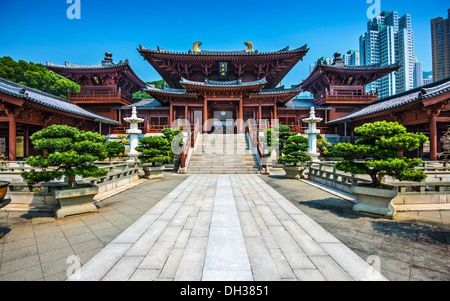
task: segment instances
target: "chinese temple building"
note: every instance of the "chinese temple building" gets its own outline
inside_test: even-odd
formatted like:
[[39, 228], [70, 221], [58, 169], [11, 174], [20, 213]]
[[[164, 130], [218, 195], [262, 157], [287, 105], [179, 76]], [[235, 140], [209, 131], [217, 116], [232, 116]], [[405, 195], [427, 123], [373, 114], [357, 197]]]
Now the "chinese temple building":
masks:
[[398, 70], [401, 66], [397, 64], [382, 66], [378, 64], [376, 65], [351, 66], [345, 65], [339, 52], [335, 54], [334, 62], [329, 65], [319, 60], [317, 65], [308, 78], [303, 81], [300, 85], [303, 90], [314, 94], [314, 103], [321, 106], [325, 105], [332, 106], [328, 116], [326, 116], [326, 120], [330, 121], [347, 115], [378, 100], [378, 93], [366, 93], [366, 85], [393, 72]]
[[204, 131], [209, 132], [214, 125], [207, 124], [207, 120], [213, 119], [225, 126], [227, 120], [238, 120], [236, 132], [245, 132], [244, 123], [250, 120], [274, 120], [284, 117], [278, 111], [278, 106], [284, 106], [302, 91], [299, 87], [286, 88], [279, 85], [284, 77], [308, 52], [306, 45], [292, 50], [288, 47], [275, 52], [259, 52], [253, 49], [252, 43], [246, 41], [247, 49], [239, 51], [208, 51], [199, 49], [201, 42], [196, 42], [192, 51], [184, 52], [172, 52], [159, 47], [155, 50], [141, 46], [138, 50], [143, 57], [149, 62], [162, 77], [169, 86], [162, 89], [147, 86], [145, 91], [163, 106], [169, 107], [168, 118], [169, 124], [178, 119], [186, 119], [191, 125], [198, 122], [204, 126]]
[[[115, 105], [121, 105], [126, 106], [132, 103], [132, 94], [145, 88], [145, 83], [137, 76], [129, 64], [128, 59], [115, 64], [112, 59], [112, 54], [107, 52], [103, 61], [97, 65], [79, 65], [66, 62], [65, 65], [59, 65], [47, 62], [46, 68], [61, 75], [79, 84], [80, 88], [80, 93], [69, 93], [68, 98], [76, 104], [81, 106], [95, 113], [114, 120], [120, 121], [120, 117], [117, 110], [115, 109]], [[107, 132], [108, 128], [103, 128]]]
[[[308, 77], [299, 84], [287, 88], [281, 84], [284, 78], [308, 52], [307, 46], [291, 49], [287, 47], [277, 51], [263, 52], [253, 49], [253, 43], [245, 42], [247, 48], [239, 51], [210, 51], [201, 49], [201, 42], [196, 42], [191, 50], [184, 52], [170, 51], [159, 47], [152, 49], [142, 46], [137, 49], [143, 58], [157, 71], [166, 84], [160, 88], [147, 84], [136, 75], [126, 60], [114, 64], [111, 53], [107, 52], [103, 61], [97, 65], [55, 64], [47, 62], [47, 68], [79, 84], [81, 93], [70, 93], [67, 100], [4, 80], [0, 78], [0, 151], [8, 153], [10, 160], [35, 154], [27, 138], [36, 131], [51, 124], [66, 124], [105, 134], [126, 134], [124, 118], [129, 117], [134, 106], [139, 117], [145, 119], [139, 126], [143, 134], [159, 133], [166, 127], [188, 124], [192, 127], [198, 123], [204, 133], [213, 132], [218, 126], [236, 133], [246, 133], [248, 121], [254, 121], [260, 131], [278, 123], [289, 126], [291, 132], [303, 134], [308, 126], [302, 121], [309, 116], [311, 106], [322, 121], [317, 126], [330, 142], [355, 141], [353, 129], [362, 124], [379, 120], [397, 121], [412, 131], [419, 131], [430, 136], [430, 159], [435, 160], [440, 147], [439, 138], [450, 119], [450, 78], [383, 99], [378, 99], [378, 93], [366, 93], [366, 85], [400, 69], [398, 64], [384, 66], [380, 65], [350, 66], [344, 64], [340, 53], [336, 53], [333, 61], [328, 64], [319, 60], [315, 68]], [[133, 93], [144, 90], [149, 94], [149, 99], [132, 100]], [[303, 92], [313, 93], [313, 99], [299, 96]], [[23, 147], [16, 143], [17, 138], [24, 138]], [[419, 156], [423, 154], [405, 154]]]
[[113, 120], [91, 112], [79, 106], [72, 101], [62, 98], [0, 78], [0, 153], [6, 153], [10, 161], [38, 154], [33, 148], [29, 139], [30, 136], [41, 129], [54, 124], [63, 124], [79, 128], [83, 130], [96, 131], [101, 131], [102, 124], [114, 126], [121, 125], [118, 121]]
[[[421, 132], [430, 137], [430, 160], [434, 161], [437, 160], [437, 153], [441, 151], [442, 146], [438, 138], [442, 137], [447, 125], [450, 123], [450, 77], [437, 82], [414, 89], [382, 99], [376, 101], [366, 106], [355, 112], [328, 122], [328, 125], [333, 127], [345, 125], [351, 133], [352, 138], [354, 136], [353, 129], [366, 123], [385, 120], [388, 121], [396, 121], [404, 126], [411, 132]], [[422, 157], [421, 153], [409, 154], [414, 157]]]

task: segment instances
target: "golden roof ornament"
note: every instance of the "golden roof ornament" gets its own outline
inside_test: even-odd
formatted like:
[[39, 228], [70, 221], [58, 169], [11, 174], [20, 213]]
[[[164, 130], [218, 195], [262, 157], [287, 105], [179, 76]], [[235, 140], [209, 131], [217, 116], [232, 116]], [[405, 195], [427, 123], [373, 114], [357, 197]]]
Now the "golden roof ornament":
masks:
[[246, 53], [249, 52], [254, 52], [253, 50], [253, 46], [252, 42], [244, 42], [244, 44], [248, 47], [245, 51]]
[[203, 43], [201, 42], [195, 42], [193, 45], [193, 51], [197, 53], [200, 53], [201, 51], [199, 48], [199, 46]]

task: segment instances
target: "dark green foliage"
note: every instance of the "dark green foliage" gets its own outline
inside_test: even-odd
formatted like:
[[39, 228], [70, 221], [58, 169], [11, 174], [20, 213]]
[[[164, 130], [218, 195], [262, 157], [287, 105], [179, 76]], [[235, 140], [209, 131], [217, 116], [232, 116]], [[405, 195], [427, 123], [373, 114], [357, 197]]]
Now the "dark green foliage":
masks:
[[[287, 126], [283, 125], [279, 125], [272, 129], [268, 129], [265, 131], [265, 135], [267, 142], [267, 147], [269, 151], [270, 152], [274, 150], [278, 151], [279, 152], [283, 149], [289, 138], [297, 134], [293, 133], [290, 133], [290, 128]], [[281, 162], [281, 158], [279, 158], [279, 162]]]
[[132, 96], [132, 99], [135, 100], [149, 99], [152, 98], [147, 92], [143, 91], [139, 91], [135, 92]]
[[283, 162], [294, 164], [294, 166], [301, 162], [306, 162], [311, 160], [311, 157], [306, 154], [308, 150], [309, 145], [308, 144], [308, 138], [301, 136], [296, 135], [290, 137], [285, 144], [283, 149], [281, 151], [284, 156], [279, 159]]
[[92, 163], [96, 161], [104, 159], [105, 155], [103, 144], [105, 137], [97, 133], [81, 131], [76, 128], [63, 125], [52, 125], [33, 134], [30, 138], [36, 150], [45, 151], [46, 155], [32, 156], [27, 159], [26, 163], [33, 167], [37, 167], [41, 170], [26, 172], [22, 172], [21, 176], [29, 183], [46, 182], [67, 176], [68, 180], [68, 184], [71, 188], [76, 186], [75, 178], [77, 175], [83, 177], [101, 177], [107, 174], [107, 170], [99, 168]]
[[183, 138], [181, 134], [182, 130], [178, 128], [174, 130], [171, 128], [166, 128], [161, 131], [164, 136], [168, 141], [171, 149], [169, 154], [170, 160], [166, 163], [178, 163], [181, 152], [183, 145]]
[[113, 157], [119, 156], [119, 155], [124, 153], [125, 151], [125, 147], [122, 143], [115, 141], [107, 141], [103, 146], [105, 153], [106, 151], [106, 156], [111, 159]]
[[[366, 174], [370, 176], [372, 180], [372, 186], [377, 187], [381, 187], [381, 180], [387, 175], [400, 180], [421, 181], [426, 178], [425, 172], [413, 169], [424, 161], [420, 159], [415, 159], [399, 158], [400, 151], [411, 151], [416, 149], [428, 140], [426, 136], [420, 133], [408, 133], [404, 127], [396, 122], [392, 122], [380, 121], [382, 122], [369, 123], [355, 129], [355, 134], [365, 137], [358, 140], [353, 144], [349, 143], [340, 143], [334, 146], [333, 151], [338, 157], [343, 157], [344, 160], [336, 164], [336, 168], [340, 170], [356, 174]], [[359, 159], [364, 161], [356, 161]]]
[[[132, 98], [135, 100], [147, 99], [152, 98], [151, 96], [144, 91], [138, 91], [133, 94]], [[160, 80], [150, 82], [146, 82], [146, 84], [154, 85], [157, 88], [162, 89], [166, 84], [164, 80], [162, 79]]]
[[332, 154], [329, 154], [332, 144], [327, 141], [327, 139], [319, 134], [316, 135], [317, 139], [317, 147], [321, 157], [328, 157]]
[[167, 162], [170, 158], [170, 152], [171, 150], [169, 142], [165, 137], [159, 136], [152, 136], [148, 137], [145, 137], [139, 140], [140, 144], [136, 149], [138, 151], [142, 153], [138, 158], [144, 163], [152, 163], [152, 166], [156, 166], [156, 163], [162, 163]]
[[61, 97], [67, 98], [67, 92], [79, 92], [81, 87], [77, 84], [55, 73], [50, 71], [43, 65], [30, 62], [28, 63], [22, 60], [16, 62], [11, 58], [7, 56], [0, 58], [0, 77], [23, 85], [29, 87]]

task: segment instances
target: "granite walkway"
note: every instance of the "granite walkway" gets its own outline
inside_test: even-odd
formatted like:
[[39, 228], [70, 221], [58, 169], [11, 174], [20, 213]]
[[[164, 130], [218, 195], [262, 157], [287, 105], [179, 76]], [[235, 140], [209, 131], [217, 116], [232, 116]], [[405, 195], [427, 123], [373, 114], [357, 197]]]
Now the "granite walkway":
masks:
[[294, 280], [387, 280], [384, 276], [346, 246], [264, 181], [257, 175], [191, 175], [102, 249], [68, 278], [68, 280], [157, 280], [180, 281], [239, 281], [244, 280], [267, 281]]

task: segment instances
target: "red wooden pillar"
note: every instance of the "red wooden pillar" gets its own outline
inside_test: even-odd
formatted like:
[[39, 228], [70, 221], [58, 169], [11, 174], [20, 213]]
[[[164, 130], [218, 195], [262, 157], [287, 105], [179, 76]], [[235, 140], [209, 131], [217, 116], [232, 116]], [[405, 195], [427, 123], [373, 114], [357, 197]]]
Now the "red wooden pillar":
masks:
[[207, 101], [207, 97], [208, 96], [204, 95], [204, 106], [203, 119], [204, 129], [204, 133], [207, 133], [208, 129], [208, 111], [207, 105], [208, 107]]
[[169, 126], [172, 127], [173, 119], [173, 102], [171, 99], [169, 102]]
[[258, 128], [260, 128], [262, 124], [262, 110], [261, 101], [259, 101], [258, 112], [259, 125]]
[[239, 114], [238, 127], [238, 131], [239, 133], [243, 133], [243, 101], [242, 96], [241, 94], [239, 101]]
[[185, 106], [185, 119], [187, 124], [189, 124], [188, 111], [188, 105], [186, 101]]
[[275, 100], [274, 104], [273, 113], [273, 117], [274, 121], [273, 122], [273, 126], [275, 126], [275, 127], [279, 125], [277, 110], [277, 103]]
[[432, 117], [430, 121], [430, 160], [433, 161], [437, 161], [437, 124], [436, 117]]
[[15, 161], [16, 159], [16, 117], [9, 117], [9, 153], [8, 158], [9, 156], [9, 161]]

